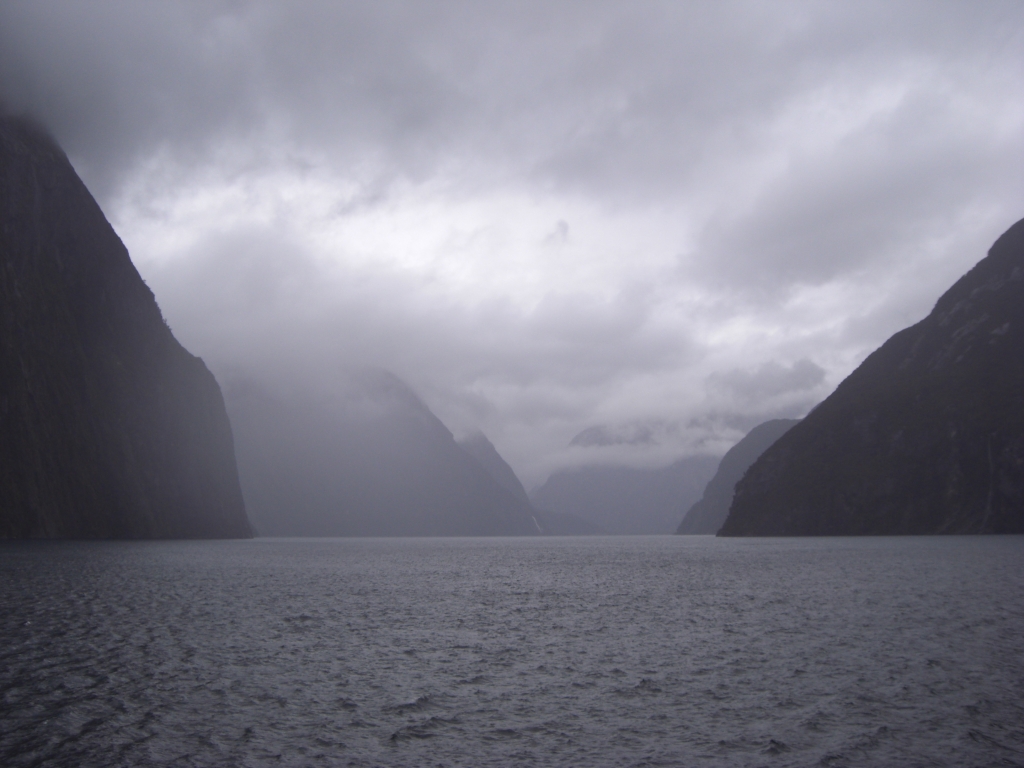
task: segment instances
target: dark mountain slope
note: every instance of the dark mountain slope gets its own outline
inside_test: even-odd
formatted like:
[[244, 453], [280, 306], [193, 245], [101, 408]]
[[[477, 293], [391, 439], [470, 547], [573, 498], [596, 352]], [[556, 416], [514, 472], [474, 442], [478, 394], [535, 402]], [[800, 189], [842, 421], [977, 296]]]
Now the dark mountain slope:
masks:
[[929, 317], [892, 337], [844, 381], [831, 396], [761, 456], [737, 486], [732, 508], [720, 535], [830, 535], [1024, 532], [1024, 224], [1021, 220], [997, 240], [987, 256], [942, 296]]
[[677, 530], [676, 534], [715, 534], [720, 529], [728, 515], [736, 484], [758, 457], [799, 421], [792, 419], [776, 419], [758, 425], [724, 455], [716, 473], [706, 487], [702, 498], [689, 508]]
[[609, 466], [589, 466], [556, 472], [531, 497], [536, 507], [569, 514], [597, 526], [611, 534], [671, 534], [678, 524], [679, 510], [695, 502], [718, 466], [718, 457], [694, 456], [682, 459], [667, 467], [652, 469]]
[[242, 537], [250, 535], [235, 465], [231, 432], [218, 385], [201, 360], [191, 355], [175, 340], [124, 247], [59, 147], [44, 132], [25, 121], [3, 117], [0, 121], [0, 499], [0, 537], [121, 538], [176, 537]]
[[459, 441], [459, 445], [485, 469], [496, 482], [526, 504], [531, 506], [533, 517], [542, 533], [546, 535], [592, 535], [604, 533], [600, 527], [570, 514], [537, 509], [533, 507], [524, 488], [513, 470], [481, 431]]
[[478, 432], [458, 441], [459, 446], [480, 464], [496, 482], [526, 504], [530, 503], [527, 493], [513, 470], [499, 453], [487, 437], [481, 432]]
[[529, 505], [498, 484], [454, 439], [449, 431], [403, 382], [387, 372], [366, 373], [339, 384], [338, 398], [328, 403], [309, 396], [280, 396], [250, 382], [236, 382], [227, 388], [227, 400], [235, 430], [240, 475], [250, 515], [260, 536], [465, 536], [534, 535], [540, 532]]

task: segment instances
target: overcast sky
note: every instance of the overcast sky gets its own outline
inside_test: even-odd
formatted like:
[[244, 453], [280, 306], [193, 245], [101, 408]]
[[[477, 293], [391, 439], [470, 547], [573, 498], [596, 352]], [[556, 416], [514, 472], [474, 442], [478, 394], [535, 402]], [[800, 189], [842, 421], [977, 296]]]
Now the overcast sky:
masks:
[[346, 368], [377, 365], [404, 378], [456, 435], [482, 428], [530, 487], [558, 467], [598, 460], [656, 465], [693, 452], [721, 452], [766, 417], [803, 415], [892, 333], [924, 317], [941, 293], [985, 254], [994, 239], [1024, 214], [1024, 2], [435, 2], [5, 2], [0, 4], [0, 96], [10, 110], [31, 112], [56, 135], [121, 236], [178, 338], [225, 382], [240, 374], [328, 392]]

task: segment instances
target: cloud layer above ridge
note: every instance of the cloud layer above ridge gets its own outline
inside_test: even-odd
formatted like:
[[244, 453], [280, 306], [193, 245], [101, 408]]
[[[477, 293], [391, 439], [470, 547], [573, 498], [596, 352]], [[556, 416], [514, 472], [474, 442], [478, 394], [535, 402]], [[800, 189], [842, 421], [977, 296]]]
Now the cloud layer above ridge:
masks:
[[[454, 432], [482, 429], [531, 485], [555, 467], [597, 460], [656, 464], [695, 451], [722, 451], [761, 419], [803, 414], [890, 334], [923, 317], [937, 298], [1024, 210], [1024, 101], [1024, 10], [1019, 3], [601, 3], [130, 3], [12, 2], [0, 7], [0, 98], [11, 111], [29, 111], [55, 133], [121, 235], [179, 338], [223, 379], [245, 374], [329, 390], [340, 368], [382, 366], [407, 380]], [[575, 436], [594, 427], [616, 434], [650, 433], [650, 441], [576, 441]]]

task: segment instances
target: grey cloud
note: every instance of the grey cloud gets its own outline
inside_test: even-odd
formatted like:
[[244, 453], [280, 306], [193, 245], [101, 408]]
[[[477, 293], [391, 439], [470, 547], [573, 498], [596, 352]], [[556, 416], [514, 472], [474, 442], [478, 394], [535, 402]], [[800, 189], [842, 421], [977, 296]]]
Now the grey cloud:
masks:
[[715, 373], [708, 377], [707, 384], [710, 391], [722, 393], [746, 403], [758, 403], [784, 394], [804, 392], [816, 388], [825, 380], [826, 371], [808, 359], [801, 359], [787, 367], [773, 360], [754, 369], [736, 369]]
[[796, 284], [819, 284], [907, 253], [923, 231], [945, 231], [954, 222], [969, 215], [981, 205], [1000, 206], [1024, 167], [1015, 148], [1017, 134], [1000, 142], [984, 141], [967, 125], [959, 135], [950, 132], [947, 108], [936, 95], [914, 97], [865, 131], [844, 141], [833, 154], [796, 161], [786, 175], [770, 186], [752, 209], [736, 218], [715, 220], [705, 233], [700, 252], [706, 272], [736, 288], [745, 284], [757, 292], [770, 292]]
[[778, 419], [801, 418], [807, 414], [816, 403], [812, 401], [807, 401], [798, 407], [790, 406], [778, 408], [769, 408], [754, 412], [708, 411], [690, 420], [686, 426], [690, 430], [704, 437], [696, 443], [700, 447], [721, 446], [724, 436], [730, 446], [755, 427], [769, 420]]
[[298, 377], [329, 382], [336, 371], [357, 366], [389, 368], [421, 390], [429, 392], [441, 382], [464, 391], [470, 410], [481, 414], [509, 403], [493, 403], [473, 392], [475, 382], [492, 391], [537, 392], [522, 398], [522, 403], [536, 402], [539, 413], [551, 408], [564, 413], [570, 400], [587, 403], [587, 392], [600, 391], [629, 371], [664, 371], [699, 353], [696, 344], [681, 333], [648, 328], [647, 292], [641, 288], [625, 289], [611, 301], [555, 290], [529, 313], [501, 302], [475, 306], [449, 306], [422, 300], [423, 284], [399, 274], [342, 266], [324, 269], [285, 230], [270, 227], [213, 236], [193, 247], [188, 256], [143, 270], [176, 334], [188, 348], [226, 370], [244, 369], [267, 378]]
[[[401, 181], [430, 188], [438, 204], [502, 189], [530, 199], [582, 200], [594, 214], [657, 210], [683, 225], [663, 236], [666, 253], [683, 253], [678, 274], [643, 273], [611, 290], [589, 292], [565, 276], [529, 305], [491, 296], [432, 294], [422, 275], [316, 259], [287, 221], [224, 223], [167, 261], [140, 264], [179, 338], [218, 372], [240, 367], [280, 379], [299, 376], [328, 389], [345, 366], [387, 367], [409, 382], [455, 430], [484, 426], [503, 454], [539, 476], [572, 437], [593, 424], [640, 424], [659, 411], [712, 443], [761, 417], [799, 415], [863, 354], [915, 318], [1024, 211], [1024, 124], [1014, 106], [1024, 74], [1024, 6], [1017, 2], [697, 3], [657, 2], [158, 2], [13, 0], [0, 4], [0, 102], [33, 113], [54, 132], [106, 209], [130, 192], [143, 212], [168, 183], [186, 197], [209, 167], [225, 176], [285, 165], [292, 174], [327, 167], [332, 181], [351, 183], [354, 191], [332, 213], [340, 218], [388, 208]], [[724, 372], [708, 377], [710, 351], [698, 325], [734, 319], [785, 329], [808, 320], [786, 303], [802, 288], [831, 285], [837, 289], [822, 329], [792, 334], [740, 368], [750, 344], [716, 350]], [[588, 260], [585, 220], [556, 204], [534, 242], [554, 258]], [[815, 145], [814, 129], [844, 110], [853, 115], [834, 141]], [[871, 95], [902, 88], [896, 101], [867, 115]]]
[[0, 99], [13, 111], [28, 111], [46, 124], [77, 163], [94, 190], [103, 195], [128, 167], [159, 146], [171, 146], [179, 153], [199, 153], [214, 134], [229, 129], [243, 133], [258, 116], [247, 81], [247, 56], [239, 60], [222, 47], [232, 41], [217, 41], [218, 23], [230, 11], [231, 3], [197, 3], [165, 4], [44, 2], [6, 2], [0, 12]]
[[644, 424], [629, 424], [613, 428], [601, 425], [587, 428], [579, 433], [571, 440], [570, 445], [583, 447], [619, 445], [623, 444], [632, 445], [651, 444], [655, 441], [654, 431], [650, 425]]
[[1010, 3], [969, 10], [956, 3], [766, 4], [738, 2], [703, 5], [667, 3], [522, 3], [507, 5], [441, 2], [337, 3], [84, 3], [8, 2], [0, 14], [0, 94], [15, 108], [34, 111], [95, 177], [115, 173], [161, 145], [206, 161], [211, 143], [287, 138], [351, 164], [378, 163], [380, 172], [427, 176], [447, 157], [477, 156], [515, 175], [529, 174], [563, 185], [627, 196], [670, 193], [724, 144], [742, 146], [751, 129], [786, 105], [792, 94], [851, 77], [851, 72], [895, 66], [907, 58], [938, 59], [953, 45], [966, 61], [982, 57], [1020, 12]]
[[544, 245], [556, 246], [564, 244], [568, 241], [569, 235], [569, 225], [565, 220], [561, 219], [556, 222], [552, 231], [544, 240]]

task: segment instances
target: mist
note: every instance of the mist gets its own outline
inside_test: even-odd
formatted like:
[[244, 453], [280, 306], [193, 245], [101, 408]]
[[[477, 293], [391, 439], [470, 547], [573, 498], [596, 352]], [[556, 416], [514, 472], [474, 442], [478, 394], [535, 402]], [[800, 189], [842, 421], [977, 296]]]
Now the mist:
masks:
[[1024, 209], [1023, 11], [1019, 3], [691, 4], [531, 3], [492, 7], [461, 3], [184, 3], [170, 4], [15, 2], [0, 7], [0, 98], [8, 111], [32, 114], [56, 136], [119, 233], [176, 335], [222, 382], [244, 376], [272, 387], [330, 395], [353, 370], [387, 369], [406, 382], [457, 438], [482, 430], [531, 489], [559, 469], [598, 463], [657, 468], [687, 456], [722, 453], [761, 420], [803, 416], [890, 334], [926, 316], [933, 302]]

